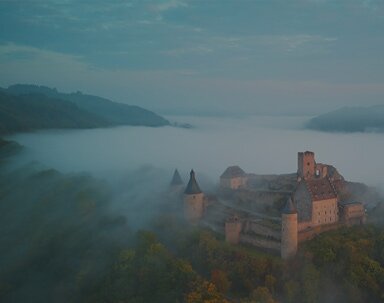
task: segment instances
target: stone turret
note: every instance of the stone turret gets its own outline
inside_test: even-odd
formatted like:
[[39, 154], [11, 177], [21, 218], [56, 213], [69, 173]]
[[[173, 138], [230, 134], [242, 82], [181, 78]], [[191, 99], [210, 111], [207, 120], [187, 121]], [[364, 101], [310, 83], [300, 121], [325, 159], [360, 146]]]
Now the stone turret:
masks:
[[179, 173], [177, 169], [175, 169], [172, 179], [170, 184], [169, 189], [171, 193], [182, 193], [184, 183], [183, 182]]
[[240, 241], [240, 236], [242, 229], [242, 223], [237, 215], [235, 215], [231, 217], [225, 222], [225, 236], [226, 242], [233, 244], [238, 244]]
[[298, 226], [297, 211], [295, 207], [291, 198], [290, 197], [287, 201], [285, 206], [282, 211], [282, 219], [281, 242], [281, 257], [284, 259], [288, 259], [296, 255], [298, 244]]
[[184, 211], [185, 217], [189, 222], [196, 223], [201, 219], [204, 213], [204, 194], [201, 190], [196, 180], [194, 171], [192, 169], [190, 173], [190, 178], [186, 188], [184, 192]]

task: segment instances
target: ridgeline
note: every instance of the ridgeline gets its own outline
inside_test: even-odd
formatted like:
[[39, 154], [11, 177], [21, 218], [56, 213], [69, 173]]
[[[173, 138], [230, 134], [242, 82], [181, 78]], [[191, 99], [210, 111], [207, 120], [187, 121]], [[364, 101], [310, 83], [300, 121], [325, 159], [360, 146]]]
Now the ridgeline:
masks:
[[83, 94], [79, 92], [67, 94], [58, 92], [57, 90], [42, 86], [17, 84], [9, 87], [6, 89], [0, 88], [0, 134], [8, 134], [17, 132], [28, 131], [43, 129], [74, 129], [93, 128], [124, 125], [156, 127], [170, 125], [169, 121], [158, 115], [148, 110], [135, 106], [114, 102], [107, 99], [95, 96]]

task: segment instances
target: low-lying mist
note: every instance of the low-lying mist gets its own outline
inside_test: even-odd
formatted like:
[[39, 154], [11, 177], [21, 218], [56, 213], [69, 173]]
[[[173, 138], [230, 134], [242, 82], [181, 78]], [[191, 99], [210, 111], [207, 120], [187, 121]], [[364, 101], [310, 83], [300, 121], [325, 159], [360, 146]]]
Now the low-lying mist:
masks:
[[143, 127], [121, 127], [102, 129], [62, 131], [45, 131], [15, 135], [9, 138], [25, 146], [25, 152], [15, 160], [25, 162], [35, 161], [63, 172], [87, 172], [104, 177], [135, 170], [143, 166], [151, 166], [163, 170], [162, 179], [170, 180], [173, 169], [178, 167], [186, 183], [189, 169], [194, 168], [197, 172], [197, 176], [214, 185], [227, 166], [237, 164], [247, 172], [259, 174], [274, 174], [295, 172], [297, 168], [297, 152], [308, 150], [315, 151], [317, 162], [334, 165], [346, 179], [377, 186], [382, 183], [381, 175], [384, 170], [384, 162], [380, 159], [384, 152], [384, 134], [360, 134], [324, 133], [305, 130], [301, 127], [308, 117], [255, 117], [246, 118], [178, 117], [167, 117], [178, 122], [191, 123], [194, 127], [189, 129], [170, 127], [155, 128]]
[[[111, 276], [121, 260], [121, 256], [131, 257], [139, 230], [154, 230], [166, 239], [177, 238], [182, 248], [186, 244], [199, 248], [194, 242], [185, 242], [183, 236], [176, 237], [178, 214], [182, 215], [181, 202], [177, 197], [164, 193], [169, 185], [174, 168], [178, 168], [185, 184], [188, 180], [190, 168], [195, 168], [201, 189], [209, 192], [217, 185], [220, 175], [228, 165], [239, 164], [246, 172], [260, 174], [291, 173], [297, 171], [297, 152], [307, 150], [316, 152], [316, 161], [334, 165], [346, 179], [374, 185], [380, 184], [384, 164], [380, 157], [384, 152], [384, 134], [333, 134], [302, 130], [305, 117], [284, 117], [213, 118], [177, 117], [179, 122], [193, 124], [191, 129], [171, 127], [154, 128], [142, 127], [122, 127], [103, 129], [60, 131], [46, 131], [14, 135], [8, 138], [24, 146], [23, 150], [5, 159], [0, 157], [0, 269], [0, 302], [104, 302], [102, 289], [106, 298], [127, 289], [125, 282], [119, 285], [121, 276]], [[130, 272], [120, 281], [136, 281]], [[161, 274], [155, 284], [165, 279]], [[119, 286], [114, 290], [111, 280]], [[159, 229], [159, 223], [169, 231]], [[146, 294], [150, 290], [143, 283]], [[157, 302], [167, 302], [160, 297]], [[170, 240], [169, 247], [175, 244]], [[333, 292], [331, 287], [327, 294]]]

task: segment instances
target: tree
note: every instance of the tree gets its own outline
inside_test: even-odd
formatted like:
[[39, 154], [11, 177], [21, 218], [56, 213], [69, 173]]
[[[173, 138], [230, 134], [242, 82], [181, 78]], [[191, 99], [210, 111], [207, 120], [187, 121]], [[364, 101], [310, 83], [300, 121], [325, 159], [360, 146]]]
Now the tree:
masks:
[[251, 297], [252, 301], [259, 303], [275, 303], [274, 299], [273, 299], [272, 295], [268, 289], [268, 288], [263, 286], [259, 286], [252, 292]]
[[223, 271], [218, 269], [215, 269], [211, 271], [211, 280], [214, 284], [219, 292], [226, 294], [229, 289], [231, 284], [229, 280], [228, 281], [227, 273]]

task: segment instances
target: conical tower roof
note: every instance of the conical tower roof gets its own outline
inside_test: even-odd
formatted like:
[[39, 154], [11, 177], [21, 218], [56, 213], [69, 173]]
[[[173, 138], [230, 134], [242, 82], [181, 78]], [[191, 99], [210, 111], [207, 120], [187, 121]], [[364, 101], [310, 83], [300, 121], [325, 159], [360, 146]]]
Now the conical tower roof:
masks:
[[179, 173], [177, 169], [175, 169], [170, 185], [172, 186], [176, 186], [184, 184], [183, 183], [183, 182]]
[[292, 197], [289, 197], [282, 211], [283, 214], [293, 214], [297, 213], [297, 211], [291, 198]]
[[190, 178], [184, 193], [187, 194], [198, 194], [202, 192], [198, 185], [196, 180], [195, 178], [195, 174], [193, 170], [191, 170], [190, 174]]

